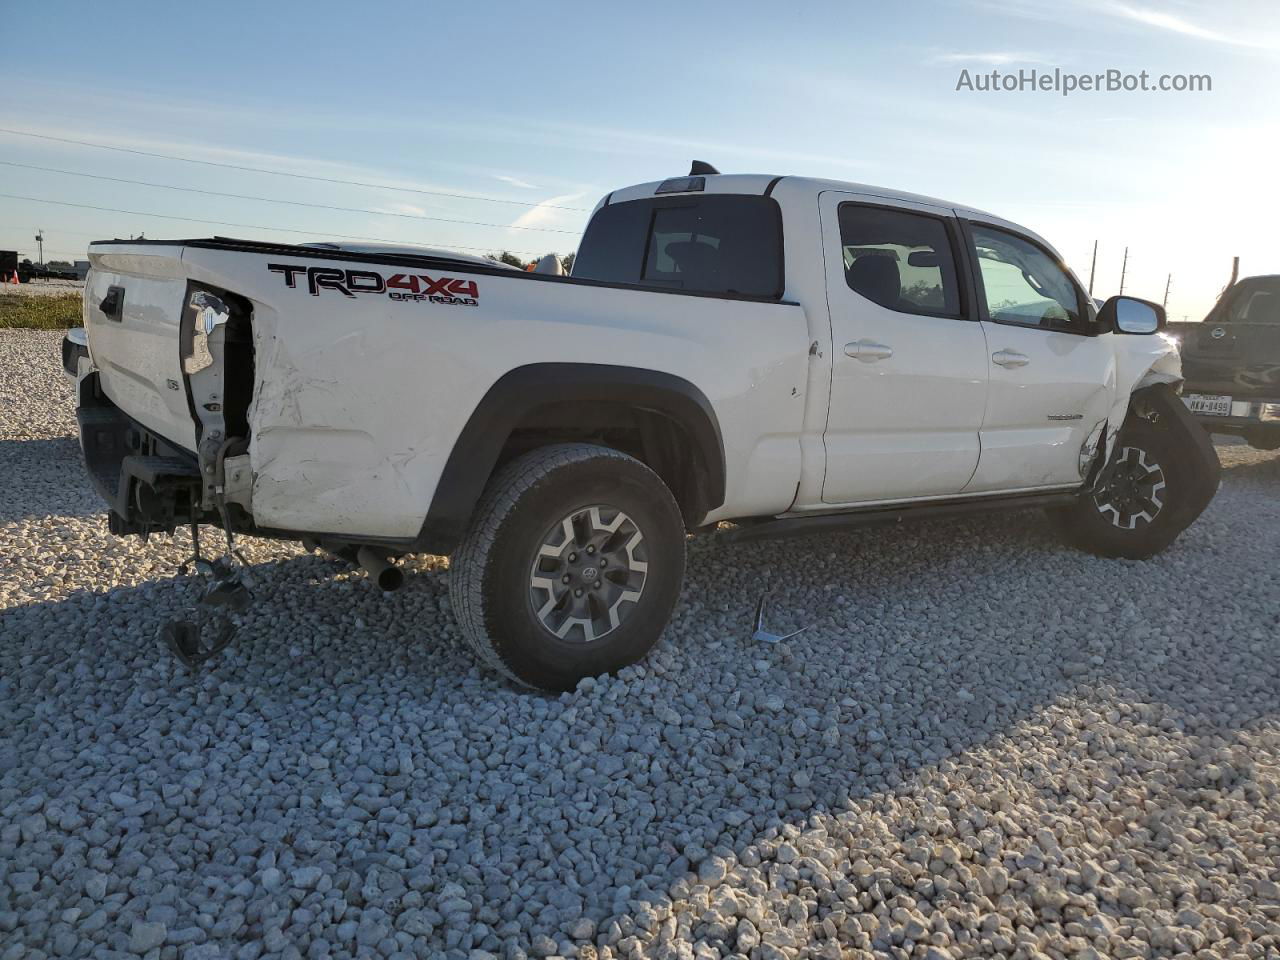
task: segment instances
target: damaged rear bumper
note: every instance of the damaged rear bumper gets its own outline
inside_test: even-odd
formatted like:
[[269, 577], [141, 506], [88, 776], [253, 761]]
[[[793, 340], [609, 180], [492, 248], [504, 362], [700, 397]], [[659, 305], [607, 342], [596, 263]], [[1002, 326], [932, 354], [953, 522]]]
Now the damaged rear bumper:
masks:
[[98, 374], [92, 371], [80, 379], [77, 412], [81, 446], [90, 480], [108, 507], [109, 532], [120, 535], [172, 534], [180, 525], [205, 524], [225, 528], [229, 524], [233, 532], [283, 540], [312, 541], [330, 551], [371, 546], [392, 557], [409, 551], [412, 543], [386, 538], [270, 528], [257, 525], [250, 511], [252, 474], [246, 457], [225, 460], [226, 514], [202, 505], [204, 484], [197, 455], [159, 435], [124, 413], [102, 390]]
[[77, 414], [81, 445], [90, 479], [109, 507], [109, 529], [116, 534], [170, 533], [178, 526], [194, 521], [211, 522], [217, 519], [206, 515], [199, 507], [201, 486], [199, 468], [195, 455], [155, 434], [122, 412], [101, 390], [98, 373], [89, 373], [80, 380]]
[[86, 333], [83, 327], [71, 328], [64, 336], [61, 346], [62, 365], [64, 373], [74, 385], [90, 365], [90, 358]]

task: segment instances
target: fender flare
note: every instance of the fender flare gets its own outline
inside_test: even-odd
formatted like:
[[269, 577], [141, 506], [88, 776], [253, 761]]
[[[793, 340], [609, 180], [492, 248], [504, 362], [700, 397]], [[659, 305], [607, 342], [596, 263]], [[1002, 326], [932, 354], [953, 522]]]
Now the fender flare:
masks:
[[414, 547], [418, 551], [444, 555], [452, 552], [460, 543], [476, 505], [508, 439], [518, 423], [539, 408], [567, 402], [615, 403], [663, 414], [687, 430], [702, 477], [700, 482], [707, 512], [721, 505], [725, 499], [726, 469], [723, 439], [714, 408], [699, 388], [683, 378], [656, 370], [608, 364], [548, 362], [515, 367], [497, 380], [478, 403], [452, 447]]

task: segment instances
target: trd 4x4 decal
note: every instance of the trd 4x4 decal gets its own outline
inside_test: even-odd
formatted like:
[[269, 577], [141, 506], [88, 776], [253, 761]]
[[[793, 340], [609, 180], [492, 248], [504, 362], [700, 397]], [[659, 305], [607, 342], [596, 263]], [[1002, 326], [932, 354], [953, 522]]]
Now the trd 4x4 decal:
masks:
[[305, 276], [307, 288], [311, 295], [318, 296], [322, 289], [332, 290], [351, 298], [358, 294], [386, 294], [390, 299], [404, 301], [421, 301], [440, 304], [478, 306], [478, 288], [475, 281], [449, 277], [433, 277], [423, 274], [408, 274], [398, 273], [386, 278], [376, 271], [284, 264], [268, 264], [268, 270], [284, 275], [287, 287], [296, 288], [298, 276]]

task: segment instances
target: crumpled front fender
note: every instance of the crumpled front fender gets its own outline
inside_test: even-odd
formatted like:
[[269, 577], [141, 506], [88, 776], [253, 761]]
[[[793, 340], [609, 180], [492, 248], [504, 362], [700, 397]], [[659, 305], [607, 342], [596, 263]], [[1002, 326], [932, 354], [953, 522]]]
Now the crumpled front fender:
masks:
[[1191, 488], [1178, 502], [1187, 524], [1199, 516], [1211, 501], [1221, 484], [1221, 465], [1210, 435], [1191, 414], [1169, 383], [1158, 382], [1134, 392], [1132, 417], [1141, 416], [1151, 421], [1156, 429], [1173, 434], [1177, 445], [1186, 452], [1187, 469], [1184, 473], [1184, 482], [1190, 483]]
[[1159, 333], [1149, 336], [1121, 336], [1122, 349], [1117, 351], [1117, 385], [1115, 401], [1108, 416], [1106, 455], [1109, 460], [1113, 451], [1115, 441], [1125, 421], [1133, 397], [1137, 392], [1159, 385], [1166, 385], [1175, 399], [1184, 380], [1181, 359], [1176, 339]]

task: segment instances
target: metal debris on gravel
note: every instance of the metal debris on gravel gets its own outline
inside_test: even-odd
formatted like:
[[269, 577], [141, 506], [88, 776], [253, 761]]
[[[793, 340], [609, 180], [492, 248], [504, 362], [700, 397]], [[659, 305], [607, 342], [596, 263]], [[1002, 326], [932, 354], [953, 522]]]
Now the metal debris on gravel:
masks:
[[[424, 957], [917, 958], [1275, 957], [1280, 951], [1280, 457], [1223, 444], [1224, 484], [1216, 502], [1167, 554], [1147, 562], [1102, 561], [1061, 547], [1036, 513], [801, 540], [729, 545], [712, 536], [691, 543], [688, 583], [663, 645], [645, 663], [555, 698], [516, 689], [473, 664], [448, 610], [445, 560], [418, 558], [405, 590], [386, 596], [345, 564], [267, 540], [242, 541], [260, 586], [235, 645], [193, 678], [156, 644], [157, 626], [182, 610], [186, 540], [112, 538], [78, 459], [70, 390], [58, 370], [58, 334], [3, 330], [0, 344], [0, 958]], [[813, 627], [774, 647], [749, 643], [753, 603], [774, 576], [785, 576], [787, 614]]]

